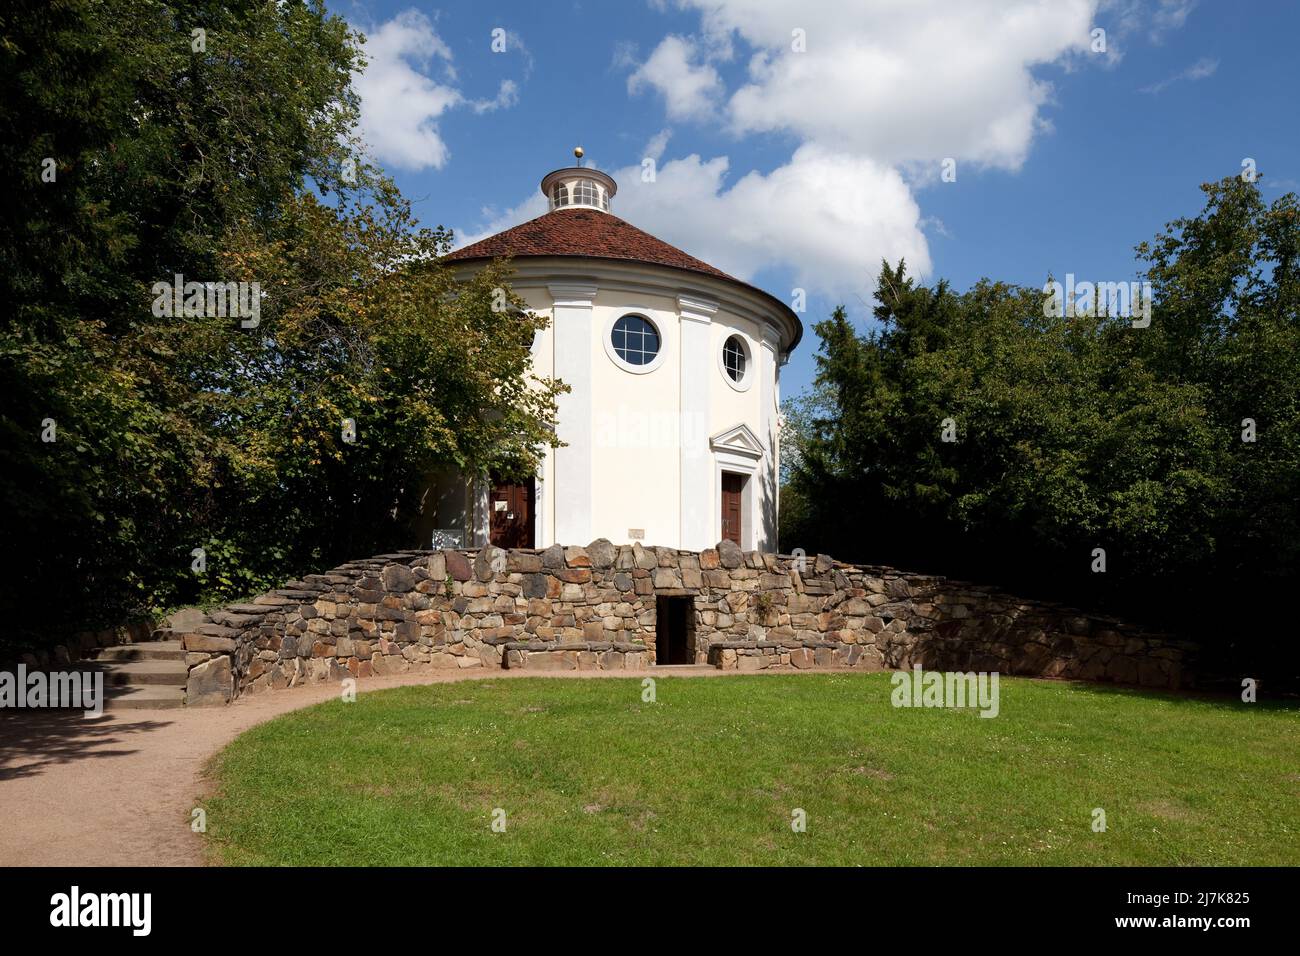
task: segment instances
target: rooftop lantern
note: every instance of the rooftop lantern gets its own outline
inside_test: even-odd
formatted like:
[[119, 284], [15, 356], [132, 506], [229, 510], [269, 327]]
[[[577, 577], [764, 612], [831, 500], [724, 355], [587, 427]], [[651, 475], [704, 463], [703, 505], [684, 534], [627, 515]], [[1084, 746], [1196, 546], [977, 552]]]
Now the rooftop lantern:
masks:
[[610, 211], [610, 201], [617, 190], [617, 183], [608, 175], [596, 169], [583, 167], [581, 163], [584, 152], [580, 145], [573, 152], [580, 165], [556, 170], [548, 174], [541, 182], [540, 189], [547, 196], [550, 210], [568, 207], [590, 208], [605, 212]]

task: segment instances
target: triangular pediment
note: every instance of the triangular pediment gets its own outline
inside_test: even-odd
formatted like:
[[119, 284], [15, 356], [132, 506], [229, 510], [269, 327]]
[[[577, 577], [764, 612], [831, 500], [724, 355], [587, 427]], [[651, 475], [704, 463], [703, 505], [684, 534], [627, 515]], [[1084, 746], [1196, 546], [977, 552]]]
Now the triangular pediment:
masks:
[[710, 446], [713, 451], [724, 451], [757, 459], [763, 455], [764, 451], [763, 445], [755, 433], [744, 423], [739, 423], [712, 436], [710, 440]]

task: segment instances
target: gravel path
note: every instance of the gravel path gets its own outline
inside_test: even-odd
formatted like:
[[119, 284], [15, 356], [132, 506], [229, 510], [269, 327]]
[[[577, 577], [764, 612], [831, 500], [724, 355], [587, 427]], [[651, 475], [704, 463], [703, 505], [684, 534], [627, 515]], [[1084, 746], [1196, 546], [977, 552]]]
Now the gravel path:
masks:
[[[339, 686], [329, 683], [253, 695], [223, 708], [117, 711], [96, 719], [50, 711], [0, 711], [0, 866], [201, 866], [205, 861], [203, 838], [190, 830], [191, 809], [200, 805], [209, 783], [202, 773], [207, 760], [247, 728], [274, 717], [336, 696]], [[358, 692], [417, 684], [539, 676], [582, 679], [653, 676], [651, 671], [529, 673], [457, 671], [449, 673], [374, 677], [358, 682]], [[720, 671], [672, 676], [723, 676]]]

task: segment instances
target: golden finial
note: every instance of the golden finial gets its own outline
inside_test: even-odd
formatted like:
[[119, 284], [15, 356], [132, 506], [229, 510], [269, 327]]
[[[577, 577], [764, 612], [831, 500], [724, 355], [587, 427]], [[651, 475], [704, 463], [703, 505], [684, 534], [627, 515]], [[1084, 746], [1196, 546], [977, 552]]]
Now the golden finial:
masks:
[[573, 152], [579, 163], [581, 166], [581, 161], [584, 155], [584, 150], [580, 145], [575, 148]]

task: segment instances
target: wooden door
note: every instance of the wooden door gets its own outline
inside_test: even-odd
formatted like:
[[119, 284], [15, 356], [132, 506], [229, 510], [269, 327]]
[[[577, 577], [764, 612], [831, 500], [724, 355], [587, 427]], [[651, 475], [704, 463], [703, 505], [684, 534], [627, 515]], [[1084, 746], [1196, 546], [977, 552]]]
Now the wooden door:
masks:
[[744, 476], [723, 472], [722, 477], [721, 502], [722, 526], [722, 538], [743, 546], [741, 525], [742, 517], [742, 492], [744, 481]]
[[531, 480], [521, 483], [494, 480], [490, 496], [490, 543], [503, 548], [534, 548], [534, 485]]

